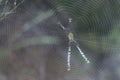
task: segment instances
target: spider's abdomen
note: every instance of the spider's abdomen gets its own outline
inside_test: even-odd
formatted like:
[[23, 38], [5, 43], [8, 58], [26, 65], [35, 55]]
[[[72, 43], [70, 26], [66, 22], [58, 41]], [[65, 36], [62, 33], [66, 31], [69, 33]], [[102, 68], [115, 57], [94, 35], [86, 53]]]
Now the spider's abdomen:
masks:
[[69, 40], [73, 40], [74, 38], [74, 34], [71, 32], [68, 33], [68, 38]]

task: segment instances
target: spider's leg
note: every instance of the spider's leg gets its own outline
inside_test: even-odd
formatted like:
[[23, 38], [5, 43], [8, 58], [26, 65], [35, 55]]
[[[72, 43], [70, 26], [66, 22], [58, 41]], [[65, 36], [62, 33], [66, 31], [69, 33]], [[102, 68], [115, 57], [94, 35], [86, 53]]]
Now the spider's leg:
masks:
[[66, 30], [66, 28], [59, 22], [58, 21], [58, 25], [60, 25], [60, 27], [64, 30]]
[[80, 48], [78, 43], [74, 40], [72, 41], [74, 42], [76, 47], [81, 55], [87, 63], [91, 63], [90, 62], [83, 52]]
[[67, 57], [67, 68], [68, 66], [67, 70], [70, 71], [71, 70], [71, 66], [70, 62], [71, 58], [70, 60], [71, 56], [71, 44], [70, 46], [71, 42], [69, 41], [68, 47], [68, 51], [67, 54], [68, 52]]

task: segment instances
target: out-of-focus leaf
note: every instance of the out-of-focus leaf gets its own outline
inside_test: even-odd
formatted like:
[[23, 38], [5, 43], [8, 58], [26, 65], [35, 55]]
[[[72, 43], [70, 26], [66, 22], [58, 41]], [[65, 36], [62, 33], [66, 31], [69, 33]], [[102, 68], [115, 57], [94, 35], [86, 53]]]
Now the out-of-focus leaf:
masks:
[[31, 46], [36, 45], [44, 45], [57, 44], [59, 43], [59, 39], [57, 37], [43, 36], [44, 37], [40, 37], [28, 38], [20, 42], [16, 43], [15, 47], [18, 48]]
[[0, 0], [0, 5], [2, 1], [3, 0]]
[[35, 25], [39, 24], [41, 22], [50, 17], [54, 14], [54, 11], [53, 10], [49, 10], [46, 12], [40, 12], [38, 16], [35, 17], [35, 18], [28, 22], [23, 25], [22, 30], [18, 32], [14, 35], [16, 35], [16, 37], [20, 37], [21, 36], [23, 32], [25, 32]]
[[54, 11], [52, 10], [48, 10], [50, 11], [44, 12], [41, 13], [40, 11], [40, 14], [34, 18], [34, 19], [29, 22], [28, 22], [25, 24], [24, 25], [22, 31], [23, 32], [27, 31], [28, 30], [33, 26], [43, 21], [48, 18], [54, 14]]
[[0, 4], [1, 4], [3, 0], [0, 0]]
[[0, 51], [0, 59], [1, 61], [5, 59], [6, 59], [6, 58], [8, 54], [8, 50], [1, 48]]

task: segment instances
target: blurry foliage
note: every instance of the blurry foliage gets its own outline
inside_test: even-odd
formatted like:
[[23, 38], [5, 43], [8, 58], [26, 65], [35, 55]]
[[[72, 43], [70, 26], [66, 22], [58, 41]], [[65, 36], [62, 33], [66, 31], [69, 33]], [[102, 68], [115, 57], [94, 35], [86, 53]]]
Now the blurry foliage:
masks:
[[[9, 52], [8, 51], [8, 50], [1, 48], [0, 51], [0, 61], [6, 61], [4, 60], [6, 59]], [[0, 63], [1, 63], [2, 62], [0, 62]]]
[[59, 39], [56, 37], [48, 36], [45, 36], [41, 37], [35, 37], [37, 38], [33, 37], [35, 38], [31, 37], [33, 38], [28, 38], [23, 40], [20, 42], [18, 42], [14, 45], [16, 49], [18, 49], [24, 47], [32, 46], [39, 45], [48, 45], [53, 44], [51, 45], [56, 44], [56, 46], [59, 42]]
[[118, 20], [117, 24], [116, 22], [112, 31], [111, 30], [110, 38], [111, 42], [109, 42], [113, 44], [111, 45], [116, 47], [114, 47], [115, 49], [116, 50], [120, 50], [120, 36], [119, 38], [120, 30], [120, 24]]
[[43, 12], [41, 12], [37, 15], [39, 16], [37, 16], [29, 22], [25, 23], [21, 32], [25, 32], [29, 30], [29, 29], [35, 25], [39, 24], [40, 23], [50, 17], [54, 14], [54, 11], [53, 10], [49, 10], [46, 12], [41, 13]]
[[8, 0], [0, 0], [0, 5], [2, 5]]
[[[26, 22], [20, 27], [18, 31], [15, 32], [15, 38], [16, 40], [13, 40], [12, 47], [8, 45], [7, 47], [18, 49], [23, 48], [30, 46], [41, 45], [56, 45], [60, 44], [59, 38], [55, 36], [41, 35], [43, 36], [37, 37], [25, 38], [22, 40], [17, 42], [13, 42], [15, 41], [20, 38], [28, 31], [36, 25], [37, 25], [45, 21], [46, 19], [51, 18], [51, 16], [55, 15], [60, 12], [66, 12], [67, 14], [68, 15], [73, 18], [73, 19], [76, 23], [76, 26], [72, 26], [75, 31], [75, 32], [80, 43], [93, 52], [97, 53], [98, 55], [102, 54], [109, 53], [113, 50], [119, 50], [120, 48], [120, 40], [119, 36], [120, 32], [120, 25], [118, 21], [117, 25], [113, 25], [120, 19], [119, 12], [120, 14], [120, 1], [118, 0], [113, 1], [113, 0], [70, 0], [46, 0], [42, 1], [45, 2], [49, 8], [39, 12], [38, 10], [38, 15], [34, 16], [35, 17], [31, 19]], [[11, 8], [7, 11], [13, 12], [16, 10], [23, 9], [23, 13], [25, 8], [26, 11], [27, 10], [25, 6], [29, 4], [34, 4], [35, 3], [38, 9], [42, 7], [38, 5], [40, 5], [39, 2], [43, 0], [30, 0], [21, 5], [21, 4], [20, 0], [19, 0], [20, 4], [19, 5], [14, 7], [13, 6], [6, 5]], [[9, 15], [4, 12], [2, 12], [4, 7], [5, 1], [8, 1], [6, 0], [0, 0], [0, 6], [2, 6], [0, 9], [0, 17], [1, 23], [6, 17], [7, 16], [8, 18]], [[5, 59], [10, 52], [6, 49], [8, 48], [2, 49], [5, 47], [1, 46], [3, 47], [0, 47], [0, 58], [1, 62]], [[33, 74], [29, 72], [29, 70], [21, 72], [21, 74], [25, 74], [30, 73], [31, 76]], [[77, 73], [80, 74], [80, 75], [84, 73], [85, 75], [86, 71], [82, 70], [83, 73], [79, 72]], [[10, 3], [14, 3], [14, 0], [10, 2]], [[27, 6], [29, 7], [31, 5]], [[45, 49], [44, 49], [45, 51], [47, 50]], [[118, 73], [119, 75], [119, 70]]]
[[[58, 12], [57, 11], [59, 12], [63, 10], [64, 11], [75, 20], [77, 25], [75, 26], [73, 26], [76, 31], [75, 32], [79, 35], [77, 36], [81, 43], [82, 43], [90, 49], [90, 48], [96, 52], [100, 45], [102, 45], [102, 48], [103, 52], [111, 51], [109, 50], [113, 48], [114, 48], [113, 43], [111, 42], [112, 40], [116, 38], [116, 43], [119, 43], [120, 41], [117, 34], [119, 34], [118, 28], [114, 28], [115, 26], [113, 25], [116, 20], [119, 20], [119, 16], [120, 8], [119, 10], [120, 5], [120, 1], [118, 0], [114, 1], [110, 0], [94, 0], [96, 1], [90, 0], [89, 1], [83, 0], [48, 0], [50, 1], [46, 0], [42, 2], [44, 2], [49, 5], [51, 9], [48, 10], [41, 13], [41, 12], [35, 17], [31, 20], [30, 20], [24, 24], [20, 30], [15, 34], [19, 34], [16, 36], [20, 37], [23, 33], [27, 31], [36, 25], [47, 19], [53, 15], [54, 15]], [[53, 43], [54, 45], [54, 40], [56, 44], [58, 40], [56, 38], [52, 37], [48, 37], [44, 36], [48, 39], [40, 41], [42, 40], [39, 38], [31, 38], [24, 41], [26, 42], [18, 43], [17, 45], [18, 47], [18, 44], [22, 44], [19, 46], [23, 46], [23, 47], [30, 44], [34, 45], [41, 44], [48, 44]], [[0, 4], [5, 3], [6, 0], [0, 0]], [[88, 35], [85, 37], [78, 37], [82, 35]], [[18, 6], [14, 7], [13, 11], [14, 10], [17, 9]], [[108, 37], [107, 42], [105, 39], [106, 35]], [[36, 0], [35, 3], [39, 2], [40, 1]], [[90, 40], [90, 37], [92, 37], [94, 38]], [[30, 1], [32, 4], [32, 0], [30, 0]], [[46, 40], [50, 40], [50, 42], [48, 41]], [[117, 47], [119, 48], [119, 44]], [[111, 47], [111, 48], [109, 47], [110, 45]], [[19, 6], [22, 7], [24, 6]], [[53, 42], [52, 41], [53, 38]], [[109, 39], [110, 41], [108, 41]], [[90, 34], [92, 35], [89, 35]], [[25, 43], [27, 44], [24, 44]]]

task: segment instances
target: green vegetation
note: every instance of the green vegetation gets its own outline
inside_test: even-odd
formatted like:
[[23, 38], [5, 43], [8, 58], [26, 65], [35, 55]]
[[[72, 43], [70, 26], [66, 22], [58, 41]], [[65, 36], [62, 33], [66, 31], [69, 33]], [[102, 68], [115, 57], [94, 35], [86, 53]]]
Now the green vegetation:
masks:
[[[120, 30], [120, 1], [118, 0], [63, 0], [0, 0], [0, 71], [3, 71], [8, 77], [12, 75], [16, 75], [20, 75], [18, 72], [22, 73], [20, 74], [25, 77], [23, 74], [38, 76], [42, 75], [39, 80], [48, 80], [51, 74], [52, 73], [58, 77], [60, 75], [63, 77], [65, 73], [67, 73], [65, 70], [66, 60], [66, 54], [68, 46], [68, 44], [67, 46], [69, 40], [73, 40], [75, 36], [76, 41], [80, 43], [80, 47], [88, 58], [93, 63], [89, 65], [95, 68], [99, 68], [99, 70], [95, 69], [90, 70], [92, 73], [97, 72], [93, 75], [99, 75], [100, 68], [102, 65], [107, 63], [107, 60], [104, 64], [104, 60], [110, 56], [115, 53], [119, 53], [120, 49], [120, 36], [119, 38]], [[75, 68], [73, 66], [73, 74], [68, 72], [69, 76], [74, 78], [80, 75], [83, 76], [87, 73], [86, 69], [86, 65], [79, 62], [79, 61], [83, 59], [77, 56], [73, 56], [77, 54], [72, 54], [73, 61], [72, 64]], [[110, 76], [114, 73], [118, 75], [120, 75], [120, 68], [115, 65], [111, 63], [110, 64], [110, 65], [115, 66], [113, 71], [104, 70], [102, 70], [109, 74], [110, 74]], [[66, 31], [62, 30], [57, 23], [60, 22], [66, 29]], [[1, 64], [5, 61], [9, 62], [9, 66]], [[72, 21], [69, 25], [68, 18], [72, 18], [73, 23]], [[73, 53], [76, 53], [75, 48], [72, 48]], [[47, 77], [46, 79], [42, 78], [46, 76], [47, 73]], [[67, 30], [70, 31], [72, 32], [68, 33], [67, 33]], [[31, 78], [31, 80], [35, 80], [35, 78]], [[89, 58], [94, 58], [93, 61]], [[33, 54], [38, 55], [34, 57]], [[21, 80], [17, 78], [13, 79], [19, 80]], [[76, 66], [80, 66], [77, 69]], [[34, 75], [34, 74], [35, 73], [39, 75]], [[55, 80], [59, 79], [57, 78], [55, 78]], [[69, 80], [71, 79], [67, 79], [65, 80]], [[99, 80], [101, 79], [97, 79], [95, 80]], [[108, 64], [107, 67], [109, 67]], [[29, 69], [26, 68], [29, 67]], [[67, 36], [66, 33], [68, 34]], [[92, 68], [87, 68], [90, 69]], [[34, 72], [33, 74], [32, 71]], [[80, 79], [79, 77], [78, 80]], [[87, 80], [89, 79], [84, 79]], [[93, 80], [95, 79], [90, 79]], [[119, 79], [114, 79], [117, 80]]]

